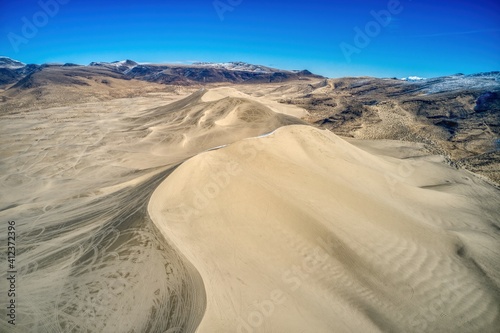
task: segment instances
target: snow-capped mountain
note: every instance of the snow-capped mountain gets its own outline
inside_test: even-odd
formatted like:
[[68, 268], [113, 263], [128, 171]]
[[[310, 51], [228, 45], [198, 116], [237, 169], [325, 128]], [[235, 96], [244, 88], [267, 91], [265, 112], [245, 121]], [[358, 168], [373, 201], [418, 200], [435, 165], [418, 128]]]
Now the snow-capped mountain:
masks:
[[8, 57], [0, 56], [0, 68], [17, 69], [26, 66], [26, 64], [16, 60], [14, 60]]
[[88, 65], [91, 66], [111, 66], [118, 67], [126, 65], [124, 66], [133, 66], [137, 65], [137, 63], [131, 60], [127, 60], [108, 62], [92, 62]]
[[123, 73], [124, 74], [128, 74], [129, 71], [138, 65], [139, 64], [134, 61], [130, 60], [126, 60], [110, 62], [92, 62], [88, 65], [91, 66], [99, 66], [108, 68], [116, 70]]
[[251, 83], [280, 82], [305, 78], [321, 78], [321, 76], [317, 76], [306, 70], [300, 71], [295, 71], [281, 70], [268, 67], [240, 62], [212, 63], [206, 62], [196, 62], [192, 64], [163, 64], [139, 63], [129, 60], [109, 62], [93, 62], [88, 65], [92, 67], [96, 66], [103, 67], [122, 74], [129, 78], [131, 78], [153, 82], [172, 84], [189, 84], [195, 82], [203, 83], [226, 82], [247, 82]]
[[250, 64], [243, 62], [230, 62], [220, 63], [200, 62], [196, 62], [192, 65], [208, 68], [224, 69], [232, 71], [242, 71], [258, 73], [270, 73], [278, 71], [278, 70], [263, 66]]
[[497, 72], [490, 72], [467, 75], [460, 74], [423, 80], [410, 81], [415, 84], [424, 92], [428, 94], [432, 94], [462, 90], [473, 90], [496, 89], [500, 89], [500, 72], [496, 71]]
[[131, 60], [127, 60], [108, 62], [91, 62], [87, 67], [71, 63], [59, 64], [26, 65], [21, 62], [5, 57], [0, 57], [0, 86], [14, 84], [38, 71], [66, 71], [72, 75], [83, 72], [98, 73], [103, 76], [105, 72], [112, 77], [126, 79], [134, 79], [167, 84], [175, 84], [186, 85], [204, 83], [217, 83], [221, 82], [240, 83], [261, 83], [282, 82], [294, 80], [305, 80], [323, 78], [306, 70], [297, 71], [283, 70], [240, 62], [215, 63], [175, 64], [138, 63]]
[[399, 80], [410, 82], [416, 82], [424, 80], [426, 80], [426, 79], [421, 77], [415, 76], [411, 76], [403, 78], [402, 78]]
[[27, 65], [19, 61], [12, 59], [8, 57], [0, 57], [0, 86], [15, 83], [17, 82], [31, 73], [39, 69], [41, 66], [33, 64]]

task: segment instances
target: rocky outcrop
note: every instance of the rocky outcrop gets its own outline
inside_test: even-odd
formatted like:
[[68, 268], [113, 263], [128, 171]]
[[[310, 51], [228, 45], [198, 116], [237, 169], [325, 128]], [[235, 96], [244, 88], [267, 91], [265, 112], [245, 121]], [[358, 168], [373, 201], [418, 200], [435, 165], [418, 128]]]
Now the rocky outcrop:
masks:
[[476, 105], [474, 109], [476, 112], [495, 111], [500, 111], [500, 93], [498, 92], [490, 92], [488, 91], [480, 96], [476, 101]]
[[499, 157], [500, 137], [500, 87], [499, 72], [490, 72], [471, 75], [458, 74], [453, 76], [422, 80], [411, 82], [405, 80], [366, 78], [345, 78], [328, 80], [329, 86], [299, 95], [283, 102], [304, 107], [310, 112], [309, 121], [320, 127], [329, 129], [339, 135], [363, 139], [387, 139], [411, 141], [423, 143], [435, 153], [445, 156], [451, 164], [464, 166], [470, 170], [484, 175], [500, 184], [500, 161]]

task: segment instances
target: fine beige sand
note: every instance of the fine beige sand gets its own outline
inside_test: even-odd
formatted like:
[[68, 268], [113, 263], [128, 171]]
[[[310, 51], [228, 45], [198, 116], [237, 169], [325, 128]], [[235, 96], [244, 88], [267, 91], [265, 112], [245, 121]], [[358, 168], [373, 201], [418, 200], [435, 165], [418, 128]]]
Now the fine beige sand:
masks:
[[[175, 90], [168, 88], [164, 91], [151, 93], [147, 89], [141, 96], [80, 103], [78, 99], [72, 101], [64, 100], [61, 106], [52, 107], [56, 98], [46, 97], [49, 102], [28, 110], [13, 108], [0, 114], [0, 185], [0, 220], [5, 221], [5, 229], [0, 231], [1, 261], [6, 265], [7, 221], [16, 221], [17, 235], [17, 322], [15, 328], [7, 323], [8, 317], [0, 316], [0, 332], [44, 332], [48, 333], [87, 332], [194, 332], [206, 308], [204, 285], [195, 268], [162, 235], [149, 218], [146, 207], [152, 192], [179, 164], [201, 152], [246, 138], [266, 134], [283, 125], [302, 123], [299, 119], [276, 113], [269, 107], [255, 100], [229, 96], [202, 101], [205, 91], [191, 88]], [[7, 271], [4, 266], [0, 271], [0, 289], [4, 298], [7, 288]]]
[[499, 291], [500, 273], [499, 192], [472, 175], [449, 167], [439, 157], [427, 155], [419, 145], [390, 141], [353, 141], [349, 143], [331, 133], [306, 126], [287, 126], [268, 136], [240, 141], [222, 149], [200, 154], [181, 165], [156, 190], [147, 208], [154, 222], [201, 274], [207, 297], [207, 308], [197, 332], [496, 332], [500, 326]]
[[[93, 92], [78, 88], [64, 99], [49, 94], [34, 105], [27, 99], [26, 108], [10, 107], [0, 114], [0, 221], [17, 221], [18, 323], [14, 328], [7, 324], [7, 316], [0, 317], [0, 331], [55, 333], [78, 332], [203, 332], [495, 332], [500, 325], [500, 212], [500, 191], [471, 173], [449, 167], [442, 157], [429, 154], [424, 145], [398, 141], [345, 139], [307, 125], [302, 119], [309, 113], [300, 107], [276, 102], [311, 87], [303, 83], [205, 88], [164, 89], [157, 86], [138, 86], [132, 98], [124, 87], [108, 87], [114, 93], [102, 100], [74, 99], [73, 95], [93, 96]], [[0, 290], [7, 290], [6, 271], [0, 269]], [[6, 232], [1, 231], [0, 244], [6, 245]], [[6, 263], [5, 252], [0, 257]]]

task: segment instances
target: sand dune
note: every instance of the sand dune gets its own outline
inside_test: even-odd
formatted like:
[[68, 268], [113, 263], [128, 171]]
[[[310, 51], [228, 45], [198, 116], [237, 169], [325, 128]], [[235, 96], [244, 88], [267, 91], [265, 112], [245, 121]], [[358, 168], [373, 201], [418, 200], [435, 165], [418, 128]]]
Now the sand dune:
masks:
[[[201, 99], [205, 92], [201, 90], [180, 99], [177, 92], [148, 94], [134, 98], [121, 98], [103, 102], [83, 103], [24, 112], [14, 109], [1, 116], [1, 172], [0, 215], [3, 221], [16, 220], [20, 240], [17, 245], [20, 281], [17, 301], [25, 306], [20, 307], [15, 332], [129, 332], [194, 331], [205, 310], [205, 295], [202, 282], [195, 268], [163, 238], [147, 216], [146, 205], [153, 190], [178, 164], [203, 151], [250, 137], [268, 133], [283, 125], [303, 123], [296, 118], [276, 113], [257, 101], [236, 97], [205, 102]], [[12, 330], [5, 316], [0, 319], [0, 331]], [[6, 290], [6, 271], [2, 270], [0, 290]], [[1, 244], [6, 244], [6, 233], [0, 233]]]
[[[178, 162], [150, 154], [154, 142], [147, 139], [148, 129], [135, 129], [131, 116], [168, 103], [173, 96], [158, 96], [146, 98], [120, 99], [102, 103], [88, 103], [1, 116], [2, 161], [0, 215], [3, 221], [15, 220], [17, 224], [17, 294], [18, 310], [16, 327], [8, 325], [6, 315], [0, 319], [0, 332], [93, 332], [160, 331], [175, 327], [191, 330], [197, 327], [196, 317], [188, 315], [204, 309], [204, 294], [193, 295], [191, 286], [202, 281], [196, 278], [196, 272], [183, 257], [172, 249], [150, 221], [145, 209], [152, 188], [158, 185]], [[2, 247], [6, 242], [6, 233], [1, 232]], [[4, 291], [6, 280], [3, 274], [0, 285]], [[141, 152], [140, 147], [148, 148]]]
[[494, 332], [500, 324], [499, 299], [500, 248], [497, 209], [500, 203], [498, 191], [470, 174], [450, 168], [437, 158], [422, 151], [422, 146], [391, 141], [348, 143], [331, 133], [304, 126], [287, 126], [264, 138], [244, 140], [219, 150], [200, 154], [181, 165], [156, 190], [147, 209], [159, 228], [201, 273], [207, 295], [207, 309], [197, 332]]
[[[1, 165], [0, 219], [18, 222], [19, 322], [12, 332], [378, 332], [489, 332], [499, 325], [499, 202], [499, 192], [470, 173], [446, 167], [441, 157], [429, 155], [421, 144], [386, 141], [343, 140], [333, 134], [306, 126], [300, 118], [308, 112], [296, 106], [276, 103], [279, 98], [315, 88], [309, 84], [288, 84], [283, 86], [223, 87], [191, 93], [193, 89], [164, 91], [155, 86], [133, 98], [111, 98], [104, 102], [77, 103], [72, 99], [52, 108], [57, 99], [41, 100], [36, 109], [10, 109], [0, 115]], [[0, 331], [12, 331], [4, 316], [0, 318]], [[0, 290], [6, 290], [5, 270], [0, 271]], [[6, 244], [5, 233], [0, 233], [0, 244]]]
[[280, 113], [299, 118], [302, 118], [308, 115], [307, 111], [294, 105], [290, 105], [279, 103], [271, 98], [267, 98], [262, 96], [252, 96], [245, 93], [233, 87], [220, 87], [211, 89], [204, 94], [202, 98], [203, 101], [208, 102], [220, 100], [226, 98], [243, 98], [247, 99], [254, 100], [266, 106], [276, 113]]

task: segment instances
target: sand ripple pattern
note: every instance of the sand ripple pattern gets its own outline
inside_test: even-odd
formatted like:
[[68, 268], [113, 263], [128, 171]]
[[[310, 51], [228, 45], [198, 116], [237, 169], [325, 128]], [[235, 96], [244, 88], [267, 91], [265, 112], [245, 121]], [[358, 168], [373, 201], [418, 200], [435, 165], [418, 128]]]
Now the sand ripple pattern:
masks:
[[401, 142], [360, 142], [351, 144], [331, 133], [304, 126], [286, 126], [265, 137], [244, 140], [218, 150], [196, 156], [177, 168], [153, 194], [148, 209], [153, 220], [200, 272], [207, 294], [207, 308], [198, 332], [495, 332], [500, 328], [500, 248], [499, 217], [500, 195], [498, 190], [470, 173], [454, 169], [422, 150], [423, 146]]
[[[224, 96], [206, 101], [202, 100], [204, 89], [182, 97], [167, 90], [150, 96], [118, 99], [22, 112], [13, 111], [0, 116], [1, 166], [0, 221], [17, 221], [18, 303], [18, 323], [14, 329], [7, 323], [6, 316], [0, 317], [0, 332], [169, 332], [194, 332], [202, 318], [206, 304], [205, 289], [199, 273], [156, 227], [149, 218], [146, 207], [152, 192], [183, 161], [208, 149], [272, 131], [283, 124], [301, 123], [298, 119], [275, 113], [268, 107], [241, 96]], [[2, 231], [0, 235], [0, 262], [6, 263], [6, 234]], [[7, 284], [6, 274], [3, 268], [0, 275], [0, 289], [5, 292]]]

